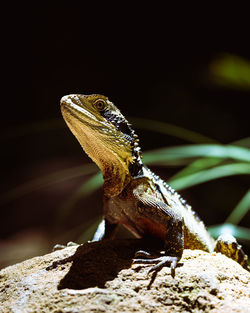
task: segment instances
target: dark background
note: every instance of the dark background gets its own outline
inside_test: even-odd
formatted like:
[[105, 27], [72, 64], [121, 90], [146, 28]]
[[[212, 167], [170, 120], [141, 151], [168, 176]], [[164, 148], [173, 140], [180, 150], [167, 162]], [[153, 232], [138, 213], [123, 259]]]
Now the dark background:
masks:
[[[98, 93], [106, 95], [119, 107], [126, 117], [133, 116], [148, 118], [171, 123], [196, 131], [225, 144], [249, 136], [249, 91], [218, 86], [211, 75], [210, 64], [224, 53], [236, 55], [249, 60], [249, 37], [243, 33], [247, 28], [247, 20], [240, 14], [219, 14], [218, 18], [211, 12], [200, 10], [199, 14], [189, 15], [184, 8], [175, 10], [163, 7], [125, 7], [101, 8], [96, 2], [91, 8], [85, 4], [69, 4], [62, 1], [25, 6], [11, 4], [2, 13], [4, 22], [2, 40], [2, 75], [3, 85], [1, 108], [1, 190], [3, 194], [15, 187], [32, 179], [66, 168], [90, 162], [62, 120], [59, 104], [61, 96], [71, 93]], [[79, 202], [65, 222], [58, 223], [59, 210], [68, 197], [84, 180], [78, 178], [45, 188], [1, 205], [0, 234], [0, 252], [3, 266], [33, 255], [48, 252], [57, 240], [76, 240], [81, 231], [73, 235], [66, 232], [102, 213], [102, 190]], [[245, 176], [225, 178], [188, 189], [182, 193], [208, 225], [222, 223], [247, 190], [249, 182]], [[188, 143], [182, 140], [137, 129], [143, 150]], [[174, 173], [176, 169], [165, 170], [154, 168], [156, 172], [166, 179]], [[240, 224], [248, 227], [249, 214]], [[40, 122], [53, 126], [56, 118], [55, 127], [42, 128]]]

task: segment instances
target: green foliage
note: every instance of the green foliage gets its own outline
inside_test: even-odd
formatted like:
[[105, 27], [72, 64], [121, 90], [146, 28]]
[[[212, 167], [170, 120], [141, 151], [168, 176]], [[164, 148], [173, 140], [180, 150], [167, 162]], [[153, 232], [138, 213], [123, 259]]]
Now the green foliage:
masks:
[[189, 145], [174, 147], [158, 149], [151, 152], [145, 153], [144, 157], [144, 161], [149, 164], [157, 164], [158, 162], [163, 163], [169, 160], [174, 159], [181, 159], [207, 157], [226, 159], [230, 159], [240, 161], [249, 162], [250, 158], [250, 150], [246, 148], [231, 145], [209, 144], [198, 144], [196, 145]]
[[19, 198], [25, 196], [25, 195], [43, 188], [48, 187], [52, 185], [78, 177], [88, 175], [97, 171], [97, 168], [95, 164], [85, 164], [87, 165], [78, 166], [58, 171], [51, 174], [39, 177], [35, 179], [31, 180], [16, 187], [1, 195], [0, 201], [0, 205], [2, 205]]
[[136, 127], [140, 129], [153, 131], [156, 132], [163, 134], [172, 136], [194, 143], [216, 143], [216, 140], [214, 140], [197, 132], [169, 123], [162, 122], [149, 119], [140, 118], [134, 117], [129, 118], [129, 119]]
[[227, 223], [224, 224], [211, 226], [207, 228], [209, 232], [214, 238], [218, 238], [221, 234], [228, 233], [232, 235], [236, 238], [246, 241], [249, 241], [250, 239], [250, 229], [243, 227], [242, 227]]
[[243, 89], [248, 90], [250, 89], [250, 62], [238, 56], [228, 54], [224, 54], [219, 58], [212, 62], [210, 69], [211, 71], [212, 77], [217, 84], [225, 86], [231, 88]]
[[64, 219], [65, 218], [69, 215], [73, 208], [76, 203], [81, 199], [88, 196], [96, 190], [103, 184], [103, 180], [102, 176], [100, 172], [98, 172], [85, 181], [66, 201], [60, 209], [59, 208], [60, 216], [59, 214], [60, 219]]
[[[249, 211], [250, 207], [250, 188], [247, 192], [227, 218], [225, 222], [228, 223], [238, 224], [241, 220], [246, 214]], [[250, 235], [249, 238], [250, 240]]]
[[[180, 190], [209, 181], [227, 176], [238, 175], [250, 175], [250, 151], [248, 147], [250, 144], [249, 138], [247, 138], [235, 143], [244, 147], [240, 147], [235, 145], [205, 144], [189, 145], [175, 147], [165, 148], [144, 153], [144, 159], [145, 163], [163, 166], [168, 166], [177, 161], [181, 164], [189, 163], [173, 177], [168, 181], [175, 190]], [[235, 227], [249, 210], [250, 202], [249, 191], [232, 211], [226, 222], [236, 225], [230, 226], [233, 230], [233, 234], [242, 239], [248, 239], [249, 230], [237, 227]], [[100, 187], [102, 183], [102, 179], [100, 175], [95, 175], [85, 182], [72, 196], [68, 202], [67, 207], [67, 212], [71, 211], [73, 206], [81, 197], [86, 196], [91, 192]], [[225, 231], [224, 225], [220, 225], [215, 228], [210, 228], [211, 234], [215, 234], [215, 230], [221, 233]], [[87, 237], [85, 233], [84, 238]]]
[[[160, 166], [179, 165], [186, 166], [181, 169], [168, 181], [175, 190], [180, 190], [209, 181], [227, 176], [238, 175], [250, 175], [250, 138], [246, 138], [229, 145], [225, 145], [214, 143], [215, 141], [199, 134], [172, 126], [170, 134], [180, 138], [189, 138], [191, 142], [199, 141], [210, 142], [209, 144], [200, 143], [174, 147], [168, 147], [146, 152], [143, 159], [146, 164], [152, 164]], [[99, 188], [102, 184], [103, 180], [100, 173], [96, 173], [97, 167], [92, 163], [81, 166], [74, 167], [56, 172], [27, 182], [9, 191], [1, 196], [0, 205], [19, 198], [27, 194], [45, 187], [81, 176], [82, 177], [94, 174], [89, 178], [85, 179], [85, 181], [67, 200], [60, 209], [59, 219], [63, 220], [71, 213], [77, 201], [89, 195]], [[231, 213], [225, 222], [232, 224], [237, 225], [249, 210], [250, 202], [250, 192], [248, 191]], [[147, 121], [147, 130], [152, 126], [152, 130], [163, 133], [169, 129], [169, 124], [160, 123], [160, 128], [154, 127], [159, 123], [154, 121]], [[234, 228], [235, 233], [243, 238], [248, 233], [243, 231], [239, 232], [238, 228]], [[223, 230], [223, 225], [211, 229], [212, 234], [216, 231]], [[49, 129], [42, 127], [43, 131]], [[52, 128], [56, 125], [51, 124]]]
[[230, 164], [218, 166], [205, 170], [200, 171], [174, 179], [170, 179], [169, 182], [176, 190], [180, 190], [212, 180], [228, 176], [237, 175], [243, 175], [250, 174], [250, 164], [242, 163], [236, 163], [234, 164]]
[[[175, 190], [180, 190], [227, 176], [240, 175], [250, 175], [250, 138], [245, 138], [227, 145], [223, 145], [215, 140], [197, 132], [180, 127], [172, 124], [146, 119], [136, 117], [128, 119], [138, 128], [172, 136], [186, 141], [192, 144], [183, 145], [176, 147], [167, 147], [151, 151], [145, 152], [143, 159], [146, 164], [166, 167], [174, 165], [180, 167], [179, 171], [173, 176], [168, 181]], [[91, 163], [81, 166], [74, 167], [43, 176], [25, 183], [10, 190], [1, 196], [0, 205], [15, 200], [27, 194], [45, 187], [81, 176], [86, 178], [84, 183], [72, 194], [58, 211], [60, 212], [59, 218], [64, 219], [72, 212], [75, 205], [79, 200], [90, 195], [102, 185], [103, 180], [95, 165]], [[212, 63], [210, 67], [210, 74], [215, 83], [232, 88], [250, 89], [250, 63], [242, 58], [231, 55], [223, 55]], [[225, 224], [221, 225], [212, 226], [208, 229], [213, 236], [217, 236], [223, 232], [228, 231], [239, 238], [249, 240], [250, 236], [250, 230], [242, 227], [236, 226], [248, 212], [250, 208], [250, 191], [248, 190], [244, 196], [239, 201], [235, 208], [231, 208], [231, 212], [225, 220]], [[1, 142], [10, 139], [39, 132], [49, 131], [65, 127], [62, 120], [54, 119], [13, 129], [2, 137]], [[88, 226], [82, 238], [86, 239], [92, 231], [97, 221]], [[91, 173], [92, 177], [88, 177]]]
[[65, 128], [65, 124], [63, 120], [56, 118], [52, 118], [54, 119], [49, 119], [41, 121], [37, 121], [33, 123], [27, 124], [22, 125], [18, 127], [13, 127], [4, 132], [0, 135], [0, 142], [7, 142], [15, 138], [18, 138], [33, 134], [38, 134], [44, 132], [49, 132], [60, 129]]

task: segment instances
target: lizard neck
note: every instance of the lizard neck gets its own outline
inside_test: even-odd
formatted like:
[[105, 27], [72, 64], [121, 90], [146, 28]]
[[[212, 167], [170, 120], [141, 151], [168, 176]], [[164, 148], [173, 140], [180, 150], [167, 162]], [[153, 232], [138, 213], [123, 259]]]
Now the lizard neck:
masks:
[[103, 173], [104, 182], [103, 189], [104, 195], [108, 197], [113, 197], [121, 193], [127, 185], [131, 180], [131, 176], [127, 173], [122, 170], [118, 167], [118, 168], [114, 166], [108, 166], [110, 167], [106, 167]]
[[109, 162], [104, 164], [106, 165], [101, 168], [104, 180], [104, 184], [103, 188], [104, 192], [104, 196], [113, 197], [121, 193], [130, 182], [135, 178], [142, 175], [143, 171], [143, 163], [141, 162], [141, 158], [135, 159], [135, 161], [128, 164], [128, 165], [118, 159], [114, 162]]
[[138, 137], [135, 133], [131, 126], [115, 105], [104, 96], [100, 95], [76, 95], [64, 96], [61, 100], [61, 108], [64, 119], [84, 150], [97, 165], [102, 172], [104, 180], [104, 193], [106, 196], [113, 197], [121, 193], [130, 181], [135, 177], [139, 175], [142, 170], [143, 165], [141, 161], [141, 156]]

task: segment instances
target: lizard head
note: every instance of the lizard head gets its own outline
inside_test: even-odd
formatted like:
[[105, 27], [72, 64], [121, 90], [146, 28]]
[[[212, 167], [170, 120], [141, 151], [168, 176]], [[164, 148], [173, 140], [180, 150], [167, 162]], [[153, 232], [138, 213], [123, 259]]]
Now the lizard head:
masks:
[[96, 163], [101, 170], [106, 181], [116, 178], [131, 175], [135, 169], [135, 164], [141, 164], [140, 150], [137, 136], [126, 119], [124, 117], [116, 106], [104, 96], [96, 94], [92, 95], [71, 94], [63, 97], [61, 100], [61, 108], [62, 114], [68, 126], [90, 158]]

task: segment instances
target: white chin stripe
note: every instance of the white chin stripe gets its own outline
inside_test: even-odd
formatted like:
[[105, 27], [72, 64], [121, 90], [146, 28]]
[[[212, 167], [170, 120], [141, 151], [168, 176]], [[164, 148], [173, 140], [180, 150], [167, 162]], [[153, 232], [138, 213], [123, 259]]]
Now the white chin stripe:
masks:
[[[70, 108], [74, 111], [76, 111], [84, 115], [85, 116], [87, 116], [93, 120], [97, 121], [97, 118], [87, 110], [82, 107], [81, 104], [81, 103], [77, 95], [67, 95], [61, 98], [61, 103], [65, 104], [68, 108]], [[78, 102], [80, 104], [77, 104]], [[72, 101], [74, 100], [75, 102]], [[76, 101], [77, 103], [75, 103]]]

